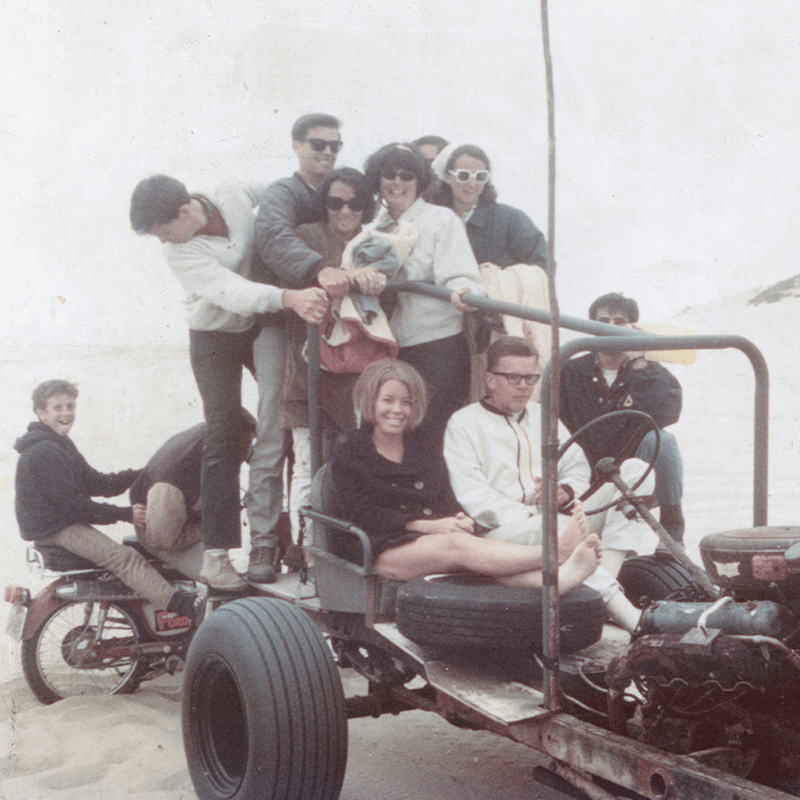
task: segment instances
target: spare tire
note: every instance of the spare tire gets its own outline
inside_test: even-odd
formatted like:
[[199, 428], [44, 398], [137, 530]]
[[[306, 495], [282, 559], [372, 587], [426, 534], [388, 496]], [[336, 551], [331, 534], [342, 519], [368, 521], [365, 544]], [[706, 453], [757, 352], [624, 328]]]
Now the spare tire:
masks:
[[660, 554], [634, 557], [625, 560], [618, 575], [618, 579], [629, 601], [638, 608], [644, 608], [650, 601], [667, 599], [675, 592], [696, 584], [690, 571], [672, 556]]
[[[503, 652], [543, 652], [542, 611], [542, 591], [505, 587], [484, 576], [472, 575], [440, 575], [424, 577], [404, 584], [398, 591], [396, 610], [396, 623], [401, 633], [419, 644], [439, 647], [481, 649]], [[559, 611], [560, 653], [574, 653], [600, 640], [605, 619], [605, 610], [600, 594], [582, 585], [560, 596]]]

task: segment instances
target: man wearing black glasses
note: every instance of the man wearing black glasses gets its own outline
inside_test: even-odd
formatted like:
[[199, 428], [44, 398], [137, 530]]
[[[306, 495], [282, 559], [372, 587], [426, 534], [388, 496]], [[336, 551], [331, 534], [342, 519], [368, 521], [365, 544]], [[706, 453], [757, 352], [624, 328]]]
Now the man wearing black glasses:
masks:
[[311, 113], [298, 119], [292, 127], [292, 148], [298, 159], [298, 170], [291, 176], [272, 183], [262, 198], [255, 225], [257, 247], [268, 274], [267, 278], [289, 288], [303, 288], [325, 283], [326, 279], [335, 282], [343, 278], [338, 270], [325, 271], [319, 280], [319, 274], [326, 265], [323, 258], [298, 238], [294, 230], [300, 225], [323, 221], [315, 201], [316, 191], [324, 177], [335, 167], [337, 156], [343, 145], [339, 130], [341, 123], [336, 117], [322, 113]]
[[[541, 544], [542, 522], [540, 508], [541, 486], [541, 420], [539, 404], [532, 401], [534, 388], [540, 377], [539, 357], [532, 343], [525, 338], [506, 336], [493, 343], [487, 351], [486, 396], [481, 400], [455, 412], [447, 424], [444, 452], [452, 487], [459, 503], [467, 514], [475, 520], [485, 537], [529, 545]], [[620, 509], [613, 507], [588, 517], [591, 532], [600, 535], [602, 542], [601, 566], [585, 583], [602, 595], [609, 617], [627, 629], [633, 631], [641, 615], [626, 599], [616, 578], [625, 557], [632, 552], [640, 555], [653, 553], [658, 539], [644, 522], [627, 519]], [[583, 451], [573, 446], [562, 457], [558, 464], [559, 506], [564, 510], [588, 488], [591, 471]], [[613, 484], [605, 484], [585, 501], [584, 509], [588, 512], [614, 501], [617, 491]], [[635, 459], [624, 463], [621, 470], [623, 478], [631, 484], [642, 475], [645, 464]], [[652, 491], [653, 478], [649, 475], [643, 484], [645, 492]], [[566, 429], [560, 425], [559, 440], [569, 438]], [[559, 529], [565, 525], [568, 517], [561, 515]]]

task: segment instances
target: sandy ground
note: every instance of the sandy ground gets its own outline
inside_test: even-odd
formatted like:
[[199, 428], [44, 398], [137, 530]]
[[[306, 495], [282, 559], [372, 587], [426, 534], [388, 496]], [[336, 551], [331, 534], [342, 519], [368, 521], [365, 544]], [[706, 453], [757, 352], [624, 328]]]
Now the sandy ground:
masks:
[[[38, 799], [81, 800], [135, 796], [176, 800], [194, 796], [184, 759], [180, 733], [180, 677], [164, 678], [147, 684], [133, 696], [75, 698], [44, 708], [33, 697], [21, 676], [18, 648], [11, 643], [0, 650], [0, 744], [4, 800]], [[202, 418], [186, 354], [182, 349], [55, 349], [45, 358], [36, 350], [9, 353], [3, 358], [4, 412], [0, 430], [0, 506], [0, 583], [16, 582], [35, 588], [37, 578], [23, 566], [23, 549], [14, 523], [12, 486], [15, 455], [8, 445], [22, 432], [31, 417], [27, 398], [36, 382], [57, 375], [80, 382], [81, 393], [73, 438], [92, 464], [103, 471], [140, 465], [166, 437]], [[457, 730], [433, 715], [413, 711], [398, 718], [355, 720], [350, 725], [350, 757], [343, 800], [391, 799], [442, 800], [470, 798], [525, 798], [549, 796], [530, 778], [536, 756], [522, 747], [486, 734]], [[745, 357], [727, 351], [701, 354], [695, 366], [674, 368], [685, 389], [684, 415], [674, 430], [682, 447], [686, 473], [687, 540], [692, 554], [704, 533], [751, 525], [752, 459], [752, 377]], [[800, 310], [800, 300], [792, 297], [772, 305], [748, 306], [744, 296], [688, 312], [677, 322], [707, 333], [732, 330], [751, 336], [764, 351], [772, 371], [770, 523], [792, 525], [797, 519], [794, 489], [800, 458], [796, 402], [798, 394], [797, 347], [787, 334]], [[360, 680], [344, 675], [348, 693], [361, 692]], [[245, 387], [246, 405], [254, 407], [254, 386], [248, 377]], [[0, 626], [5, 627], [8, 605], [1, 604]], [[113, 536], [123, 536], [126, 525], [109, 528]]]

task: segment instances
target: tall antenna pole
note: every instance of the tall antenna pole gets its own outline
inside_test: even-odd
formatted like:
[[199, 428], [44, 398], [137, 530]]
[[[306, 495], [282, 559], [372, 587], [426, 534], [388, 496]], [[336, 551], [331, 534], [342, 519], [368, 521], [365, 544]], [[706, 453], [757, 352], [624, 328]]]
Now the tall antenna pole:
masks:
[[547, 274], [551, 321], [550, 388], [548, 408], [542, 408], [542, 414], [549, 414], [549, 439], [542, 444], [543, 484], [542, 506], [543, 524], [543, 538], [546, 542], [543, 570], [545, 667], [544, 674], [544, 701], [550, 711], [559, 711], [561, 706], [558, 678], [559, 628], [557, 495], [558, 491], [558, 427], [560, 371], [559, 364], [559, 309], [555, 284], [556, 263], [554, 258], [555, 246], [555, 156], [554, 89], [549, 35], [548, 0], [540, 0], [542, 32], [546, 79], [548, 122], [548, 236]]

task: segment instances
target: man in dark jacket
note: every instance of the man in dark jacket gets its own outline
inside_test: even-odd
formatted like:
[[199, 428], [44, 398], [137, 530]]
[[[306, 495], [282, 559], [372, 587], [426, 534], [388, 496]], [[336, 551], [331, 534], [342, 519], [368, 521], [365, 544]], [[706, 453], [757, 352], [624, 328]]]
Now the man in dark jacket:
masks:
[[135, 481], [141, 470], [130, 470], [108, 474], [100, 473], [88, 464], [68, 435], [75, 420], [77, 389], [74, 384], [61, 380], [50, 380], [39, 385], [33, 392], [33, 409], [39, 421], [30, 424], [27, 432], [16, 441], [15, 448], [20, 454], [16, 472], [15, 489], [16, 514], [22, 538], [40, 545], [61, 547], [112, 572], [125, 584], [149, 600], [156, 610], [156, 624], [167, 628], [174, 627], [176, 615], [186, 617], [187, 626], [194, 621], [194, 597], [189, 593], [176, 589], [165, 579], [133, 548], [121, 545], [92, 526], [122, 521], [136, 524], [144, 521], [144, 506], [120, 506], [92, 501], [94, 496], [111, 497], [121, 494]]
[[[153, 455], [130, 487], [129, 496], [133, 507], [146, 506], [146, 518], [135, 524], [136, 534], [141, 544], [160, 559], [195, 580], [199, 580], [203, 559], [201, 520], [201, 472], [206, 424], [200, 423], [169, 438]], [[256, 421], [246, 409], [241, 408], [242, 434], [241, 461], [248, 461], [256, 431]]]
[[269, 278], [276, 275], [279, 285], [291, 288], [305, 288], [319, 285], [328, 289], [328, 283], [344, 280], [342, 271], [324, 268], [339, 265], [327, 265], [319, 253], [309, 247], [294, 233], [298, 225], [323, 221], [323, 217], [315, 204], [316, 191], [325, 176], [335, 167], [337, 156], [343, 145], [339, 131], [340, 121], [331, 115], [313, 112], [298, 119], [292, 129], [292, 147], [298, 159], [298, 170], [290, 177], [279, 180], [270, 185], [261, 199], [255, 225], [256, 244]]
[[[560, 418], [572, 434], [589, 421], [613, 411], [628, 409], [643, 411], [651, 416], [659, 428], [660, 443], [655, 465], [656, 482], [655, 495], [660, 508], [661, 525], [679, 542], [683, 540], [684, 520], [682, 512], [683, 470], [680, 452], [674, 435], [663, 429], [677, 421], [681, 413], [682, 393], [678, 380], [659, 363], [648, 360], [643, 352], [598, 353], [572, 359], [562, 366], [560, 394]], [[654, 431], [649, 431], [638, 445], [630, 442], [639, 423], [636, 419], [599, 423], [578, 441], [592, 466], [605, 456], [634, 456], [649, 461], [654, 454], [656, 439]], [[589, 312], [590, 319], [608, 324], [633, 327], [640, 317], [636, 301], [615, 292], [600, 297], [592, 303]]]

